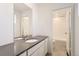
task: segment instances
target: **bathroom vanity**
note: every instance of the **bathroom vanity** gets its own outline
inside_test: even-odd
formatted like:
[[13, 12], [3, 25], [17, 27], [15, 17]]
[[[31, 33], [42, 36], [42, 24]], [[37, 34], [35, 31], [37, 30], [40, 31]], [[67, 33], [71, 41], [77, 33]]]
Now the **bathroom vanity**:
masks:
[[47, 53], [47, 47], [48, 37], [46, 36], [37, 36], [28, 40], [38, 40], [34, 42], [30, 41], [32, 42], [28, 41], [27, 43], [27, 40], [22, 39], [20, 40], [16, 40], [15, 43], [15, 55], [18, 56], [45, 56]]
[[[28, 39], [29, 35], [32, 35], [32, 9], [27, 6], [24, 4], [14, 4], [14, 55], [19, 56], [42, 56], [46, 55], [47, 51], [47, 40], [48, 40], [47, 36], [36, 36], [32, 37], [27, 40], [27, 37]], [[24, 8], [21, 8], [22, 7]]]

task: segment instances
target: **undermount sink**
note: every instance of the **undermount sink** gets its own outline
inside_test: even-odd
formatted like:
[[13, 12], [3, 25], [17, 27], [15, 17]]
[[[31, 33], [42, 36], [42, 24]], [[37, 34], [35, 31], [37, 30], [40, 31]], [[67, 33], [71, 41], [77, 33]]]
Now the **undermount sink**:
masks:
[[39, 40], [35, 39], [30, 39], [24, 42], [29, 43], [37, 42]]
[[20, 38], [15, 38], [15, 40], [22, 40], [24, 38], [18, 37]]
[[18, 38], [19, 40], [24, 38]]

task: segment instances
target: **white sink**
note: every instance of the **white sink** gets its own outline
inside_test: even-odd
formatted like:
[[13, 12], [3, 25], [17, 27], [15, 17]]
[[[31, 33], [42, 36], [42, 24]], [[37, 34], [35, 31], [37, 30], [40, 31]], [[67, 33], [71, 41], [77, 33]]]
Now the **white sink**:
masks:
[[17, 38], [14, 40], [22, 40], [24, 38]]
[[18, 38], [20, 40], [24, 38]]
[[30, 39], [24, 42], [29, 43], [37, 42], [39, 40], [35, 39]]

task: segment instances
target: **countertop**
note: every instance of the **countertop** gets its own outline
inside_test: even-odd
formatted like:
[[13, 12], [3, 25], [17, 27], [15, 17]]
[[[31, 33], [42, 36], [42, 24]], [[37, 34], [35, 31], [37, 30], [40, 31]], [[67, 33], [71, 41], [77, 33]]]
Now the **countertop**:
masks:
[[[33, 47], [34, 46], [42, 41], [47, 38], [48, 36], [34, 36], [34, 37], [32, 37], [32, 39], [37, 39], [38, 41], [33, 43], [27, 43], [25, 42], [26, 40], [23, 39], [20, 39], [20, 40], [15, 40], [15, 43], [14, 43], [15, 54], [17, 57], [19, 55], [22, 53]], [[31, 39], [31, 38], [30, 39]]]

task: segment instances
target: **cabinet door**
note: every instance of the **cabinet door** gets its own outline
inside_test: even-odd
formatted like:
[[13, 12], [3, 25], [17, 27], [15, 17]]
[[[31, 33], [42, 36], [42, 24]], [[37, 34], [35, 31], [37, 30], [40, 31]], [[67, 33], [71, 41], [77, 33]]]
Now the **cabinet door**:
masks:
[[47, 42], [48, 38], [46, 39], [35, 46], [28, 50], [28, 55], [31, 56], [42, 56], [46, 55], [47, 51]]
[[31, 56], [39, 56], [39, 49], [35, 51]]
[[18, 56], [26, 56], [26, 52], [25, 52], [20, 55]]
[[29, 56], [36, 52], [44, 43], [44, 41], [43, 41], [39, 43], [33, 47], [28, 50], [28, 54]]
[[39, 52], [38, 50], [39, 54], [37, 55], [41, 56], [45, 56], [44, 49], [44, 44], [39, 48]]
[[35, 51], [31, 56], [44, 56], [45, 55], [44, 52], [44, 45], [43, 45]]
[[47, 42], [48, 39], [49, 38], [45, 39], [45, 43], [44, 50], [45, 56], [47, 53], [48, 48], [47, 50], [47, 44], [48, 40]]

